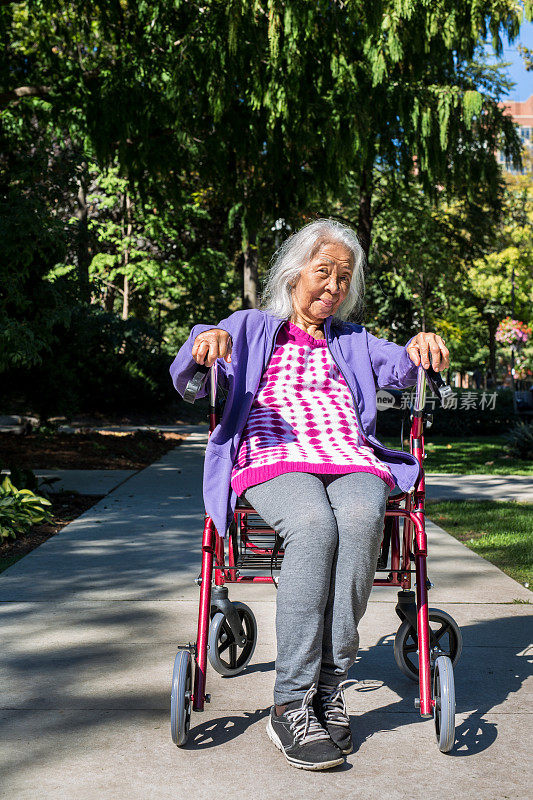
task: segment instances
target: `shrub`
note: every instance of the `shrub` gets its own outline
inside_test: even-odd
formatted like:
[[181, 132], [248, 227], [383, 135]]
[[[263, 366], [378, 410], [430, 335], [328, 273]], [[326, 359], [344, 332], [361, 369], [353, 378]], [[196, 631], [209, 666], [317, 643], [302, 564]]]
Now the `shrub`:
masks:
[[[428, 391], [426, 398], [426, 411], [433, 413], [433, 423], [427, 435], [447, 435], [458, 438], [480, 435], [498, 435], [510, 429], [518, 421], [513, 409], [512, 391], [508, 389], [491, 390], [461, 389], [453, 389], [455, 407], [443, 408], [439, 400], [434, 398]], [[377, 436], [399, 436], [401, 427], [402, 418], [405, 414], [404, 429], [404, 436], [408, 436], [410, 426], [408, 410], [393, 409], [378, 413], [377, 428]], [[414, 400], [414, 389], [408, 389], [403, 392], [404, 401]], [[497, 395], [492, 409], [492, 398], [495, 391]]]
[[519, 422], [511, 430], [506, 433], [504, 437], [507, 441], [506, 450], [515, 457], [525, 460], [533, 460], [533, 423]]
[[[169, 374], [170, 356], [158, 350], [155, 332], [150, 326], [133, 318], [125, 321], [94, 307], [78, 307], [73, 311], [68, 325], [56, 328], [57, 345], [49, 352], [43, 353], [41, 363], [30, 369], [13, 370], [6, 376], [6, 384], [11, 386], [10, 396], [18, 400], [17, 407], [29, 405], [38, 415], [44, 424], [51, 416], [101, 412], [105, 414], [140, 412], [164, 407], [174, 400], [173, 392]], [[42, 425], [44, 434], [48, 426]]]
[[15, 538], [19, 535], [27, 533], [32, 526], [45, 521], [49, 522], [53, 519], [49, 509], [51, 505], [50, 500], [34, 494], [30, 489], [17, 489], [7, 475], [0, 485], [0, 541], [6, 538]]

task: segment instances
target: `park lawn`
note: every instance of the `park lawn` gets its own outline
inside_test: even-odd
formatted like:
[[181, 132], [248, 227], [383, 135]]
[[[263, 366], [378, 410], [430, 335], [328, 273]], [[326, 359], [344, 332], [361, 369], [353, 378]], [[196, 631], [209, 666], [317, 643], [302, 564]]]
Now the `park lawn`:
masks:
[[[509, 455], [505, 449], [506, 440], [502, 437], [494, 436], [479, 436], [471, 438], [452, 439], [448, 437], [432, 437], [429, 430], [425, 439], [425, 451], [427, 455], [424, 467], [427, 473], [485, 474], [490, 475], [533, 475], [533, 462], [518, 459]], [[391, 437], [382, 440], [385, 445], [397, 449], [401, 449], [399, 436], [395, 438]], [[409, 445], [407, 439], [404, 449], [408, 449]]]
[[491, 562], [513, 579], [529, 587], [533, 586], [533, 503], [506, 501], [469, 500], [465, 501], [429, 501], [425, 502], [427, 517], [479, 555]]

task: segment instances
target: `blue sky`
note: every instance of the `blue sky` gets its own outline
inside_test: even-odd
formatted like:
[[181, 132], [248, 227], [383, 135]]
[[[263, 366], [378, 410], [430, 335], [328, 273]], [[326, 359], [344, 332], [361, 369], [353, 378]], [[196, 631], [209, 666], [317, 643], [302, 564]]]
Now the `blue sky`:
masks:
[[512, 63], [506, 69], [507, 74], [516, 85], [503, 100], [520, 101], [527, 100], [533, 92], [533, 71], [526, 72], [523, 59], [518, 52], [518, 45], [521, 44], [533, 50], [533, 22], [527, 22], [523, 21], [521, 28], [520, 33], [517, 39], [510, 46], [506, 37], [502, 37], [504, 48], [501, 58], [497, 59], [494, 55], [491, 44], [487, 45], [487, 53], [493, 54], [489, 61], [493, 63], [499, 60]]

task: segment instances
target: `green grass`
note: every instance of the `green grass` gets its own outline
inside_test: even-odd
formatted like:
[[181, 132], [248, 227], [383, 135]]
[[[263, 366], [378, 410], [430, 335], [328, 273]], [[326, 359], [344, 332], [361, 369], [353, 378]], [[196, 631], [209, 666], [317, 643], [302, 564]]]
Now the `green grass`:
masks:
[[[425, 451], [427, 455], [424, 467], [426, 472], [430, 473], [434, 472], [468, 474], [507, 475], [533, 475], [533, 462], [510, 457], [505, 448], [505, 439], [497, 436], [479, 436], [474, 438], [453, 439], [440, 437], [432, 437], [429, 430], [425, 439]], [[385, 445], [396, 449], [401, 449], [399, 436], [395, 438], [388, 438], [382, 440]], [[403, 448], [408, 450], [408, 440]]]
[[472, 550], [495, 565], [518, 582], [533, 587], [533, 504], [514, 501], [426, 501], [426, 512], [429, 519], [441, 527]]

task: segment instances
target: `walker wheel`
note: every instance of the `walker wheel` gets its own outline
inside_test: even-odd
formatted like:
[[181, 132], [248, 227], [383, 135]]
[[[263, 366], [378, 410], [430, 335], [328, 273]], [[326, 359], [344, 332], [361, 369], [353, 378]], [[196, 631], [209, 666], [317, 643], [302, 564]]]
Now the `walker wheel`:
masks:
[[190, 652], [186, 650], [179, 650], [176, 656], [173, 670], [171, 696], [171, 733], [173, 742], [179, 747], [186, 744], [189, 733], [192, 699], [192, 661]]
[[440, 656], [436, 658], [433, 682], [433, 698], [435, 703], [433, 712], [437, 742], [441, 752], [446, 753], [452, 749], [455, 741], [455, 691], [453, 669], [451, 659], [446, 656]]
[[[435, 655], [447, 655], [455, 667], [462, 651], [462, 635], [459, 627], [453, 618], [441, 609], [428, 609], [430, 636], [430, 656], [433, 651], [437, 651]], [[394, 656], [400, 670], [408, 677], [413, 680], [418, 681], [419, 672], [418, 655], [418, 638], [417, 631], [412, 628], [408, 621], [404, 619], [396, 634], [394, 644]]]
[[231, 676], [236, 675], [243, 671], [249, 662], [254, 651], [257, 639], [257, 625], [255, 617], [251, 609], [245, 604], [236, 600], [233, 605], [237, 611], [241, 622], [242, 631], [247, 640], [244, 645], [237, 643], [225, 616], [221, 611], [216, 612], [210, 623], [208, 643], [208, 657], [211, 664], [218, 673], [225, 676]]

